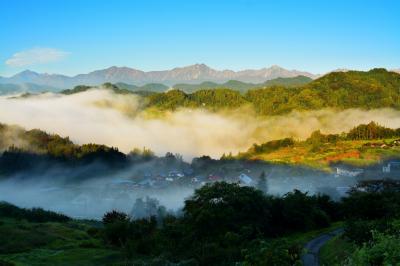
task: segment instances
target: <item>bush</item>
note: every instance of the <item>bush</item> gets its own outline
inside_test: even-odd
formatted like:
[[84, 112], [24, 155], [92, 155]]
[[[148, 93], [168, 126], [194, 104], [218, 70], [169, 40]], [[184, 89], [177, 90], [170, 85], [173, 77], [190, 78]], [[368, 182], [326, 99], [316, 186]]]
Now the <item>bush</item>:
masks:
[[361, 245], [364, 243], [369, 242], [372, 238], [372, 230], [376, 229], [377, 225], [377, 222], [375, 221], [353, 220], [351, 220], [346, 222], [345, 227], [345, 236], [356, 244]]
[[121, 222], [126, 221], [129, 219], [127, 214], [123, 213], [124, 212], [119, 212], [115, 210], [110, 211], [112, 212], [108, 212], [103, 216], [102, 221], [104, 225], [111, 224], [119, 221]]
[[104, 237], [106, 242], [112, 245], [120, 247], [123, 247], [130, 236], [130, 222], [127, 220], [123, 221], [119, 220], [120, 221], [115, 221], [111, 223], [106, 224], [104, 231]]
[[301, 265], [300, 258], [302, 250], [302, 246], [295, 244], [291, 244], [284, 239], [280, 239], [282, 240], [259, 241], [253, 244], [250, 248], [243, 251], [244, 260], [242, 266], [254, 266], [258, 265], [273, 266], [277, 265], [286, 266]]
[[364, 244], [361, 248], [357, 249], [349, 259], [347, 262], [347, 265], [398, 265], [400, 258], [400, 235], [389, 235], [373, 231], [372, 234], [372, 243], [368, 244]]
[[88, 231], [86, 231], [88, 235], [95, 238], [99, 237], [101, 232], [99, 228], [92, 227], [88, 229], [86, 230]]

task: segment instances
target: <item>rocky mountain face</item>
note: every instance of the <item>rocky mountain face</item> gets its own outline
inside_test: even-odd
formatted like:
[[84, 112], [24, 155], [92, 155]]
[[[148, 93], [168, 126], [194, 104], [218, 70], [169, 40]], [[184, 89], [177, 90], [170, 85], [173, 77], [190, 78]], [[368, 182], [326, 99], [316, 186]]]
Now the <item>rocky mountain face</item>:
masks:
[[58, 74], [41, 74], [27, 70], [7, 78], [0, 78], [0, 83], [16, 84], [31, 83], [39, 85], [60, 88], [70, 88], [79, 85], [96, 85], [108, 82], [114, 83], [121, 82], [129, 84], [142, 85], [148, 83], [162, 83], [170, 86], [179, 83], [200, 83], [206, 81], [221, 82], [225, 82], [229, 80], [236, 80], [244, 82], [248, 82], [259, 83], [268, 80], [280, 77], [295, 77], [301, 75], [316, 79], [316, 75], [306, 72], [294, 70], [287, 70], [278, 66], [273, 66], [266, 68], [255, 70], [245, 70], [241, 71], [223, 70], [221, 71], [213, 69], [203, 64], [196, 64], [189, 66], [162, 71], [152, 71], [146, 72], [126, 67], [111, 67], [106, 69], [93, 71], [87, 74], [80, 74], [72, 77]]

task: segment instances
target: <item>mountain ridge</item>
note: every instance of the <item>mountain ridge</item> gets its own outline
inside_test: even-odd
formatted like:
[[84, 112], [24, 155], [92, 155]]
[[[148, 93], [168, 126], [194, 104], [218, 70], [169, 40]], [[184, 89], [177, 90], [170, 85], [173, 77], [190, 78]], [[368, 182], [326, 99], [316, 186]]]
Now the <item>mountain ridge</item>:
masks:
[[73, 76], [69, 76], [57, 74], [38, 73], [30, 70], [26, 70], [9, 77], [0, 77], [0, 83], [18, 84], [25, 83], [34, 83], [38, 85], [42, 85], [61, 88], [70, 88], [80, 84], [91, 85], [97, 85], [108, 82], [115, 83], [120, 82], [135, 85], [143, 85], [147, 83], [162, 83], [168, 85], [173, 85], [179, 83], [198, 83], [206, 81], [217, 82], [226, 82], [230, 80], [235, 80], [243, 82], [259, 83], [276, 78], [295, 77], [300, 75], [316, 79], [318, 75], [303, 71], [295, 70], [289, 70], [275, 65], [259, 69], [249, 69], [237, 71], [229, 70], [216, 70], [204, 64], [195, 64], [187, 66], [174, 68], [169, 70], [151, 71], [147, 72], [133, 68], [113, 66], [105, 69], [96, 70], [85, 74], [80, 74]]

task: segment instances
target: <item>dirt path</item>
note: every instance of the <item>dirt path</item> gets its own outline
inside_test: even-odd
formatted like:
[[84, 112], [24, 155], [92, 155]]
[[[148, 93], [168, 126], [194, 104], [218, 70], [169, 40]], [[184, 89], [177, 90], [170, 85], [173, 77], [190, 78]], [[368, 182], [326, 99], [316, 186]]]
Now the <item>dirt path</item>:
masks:
[[319, 266], [319, 252], [322, 246], [328, 241], [332, 238], [342, 233], [343, 233], [343, 228], [340, 228], [335, 230], [328, 233], [322, 234], [308, 242], [304, 247], [306, 249], [306, 253], [302, 256], [302, 261], [304, 266]]

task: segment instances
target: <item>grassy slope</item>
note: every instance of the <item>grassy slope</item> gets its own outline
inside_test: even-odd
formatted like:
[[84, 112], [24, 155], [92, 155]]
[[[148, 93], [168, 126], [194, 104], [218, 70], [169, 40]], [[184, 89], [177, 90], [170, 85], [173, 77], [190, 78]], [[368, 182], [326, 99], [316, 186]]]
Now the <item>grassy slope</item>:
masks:
[[90, 227], [83, 222], [76, 221], [65, 223], [31, 223], [24, 221], [18, 221], [14, 219], [8, 219], [2, 218], [0, 221], [0, 233], [2, 240], [0, 243], [0, 261], [12, 262], [16, 265], [111, 265], [122, 261], [122, 256], [120, 252], [104, 246], [101, 239], [95, 238], [91, 236], [85, 231]]
[[265, 153], [255, 154], [247, 154], [248, 157], [253, 160], [260, 160], [293, 164], [302, 164], [318, 168], [329, 169], [329, 163], [336, 162], [342, 162], [356, 166], [364, 166], [373, 164], [378, 162], [378, 161], [390, 158], [400, 158], [400, 147], [396, 146], [383, 148], [379, 147], [366, 147], [365, 144], [372, 143], [389, 144], [393, 142], [393, 139], [385, 139], [387, 140], [347, 141], [340, 141], [335, 144], [324, 144], [316, 148], [314, 148], [304, 142], [298, 142], [292, 147], [281, 148], [277, 150]]

